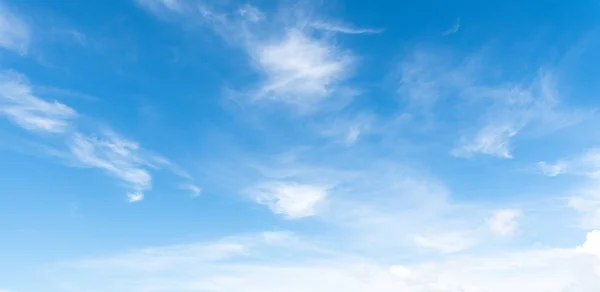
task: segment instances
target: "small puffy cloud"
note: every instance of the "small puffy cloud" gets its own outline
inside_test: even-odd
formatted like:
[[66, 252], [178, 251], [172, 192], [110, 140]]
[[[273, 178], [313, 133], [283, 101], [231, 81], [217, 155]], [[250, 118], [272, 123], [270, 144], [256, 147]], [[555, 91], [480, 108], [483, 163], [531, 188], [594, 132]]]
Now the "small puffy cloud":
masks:
[[131, 193], [127, 194], [128, 203], [133, 203], [142, 201], [144, 198], [144, 194], [142, 193]]
[[248, 192], [257, 203], [268, 206], [274, 213], [283, 215], [289, 219], [297, 219], [305, 217], [309, 217], [315, 215], [318, 205], [324, 201], [327, 197], [328, 192], [328, 188], [323, 186], [286, 182], [271, 182], [264, 183], [253, 188]]
[[25, 76], [11, 71], [0, 72], [0, 116], [4, 116], [20, 126], [30, 131], [56, 133], [61, 133], [66, 131], [70, 122], [77, 114], [73, 109], [63, 104], [56, 101], [48, 101], [40, 98], [35, 95]]
[[26, 54], [27, 52], [30, 41], [30, 34], [29, 29], [25, 22], [12, 12], [2, 3], [0, 3], [0, 48], [16, 52], [22, 55]]
[[499, 236], [509, 236], [514, 234], [518, 230], [519, 224], [517, 220], [522, 214], [521, 210], [511, 209], [496, 210], [491, 217], [486, 220], [488, 227], [493, 233]]

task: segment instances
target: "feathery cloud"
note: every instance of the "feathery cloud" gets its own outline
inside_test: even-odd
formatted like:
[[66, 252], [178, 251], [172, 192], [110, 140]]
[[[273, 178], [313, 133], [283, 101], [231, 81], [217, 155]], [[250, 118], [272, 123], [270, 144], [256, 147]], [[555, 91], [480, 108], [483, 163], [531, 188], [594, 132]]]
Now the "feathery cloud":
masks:
[[353, 34], [379, 34], [385, 31], [382, 29], [357, 28], [340, 24], [322, 21], [316, 21], [309, 24], [316, 29], [328, 31], [336, 33]]
[[77, 112], [69, 107], [56, 101], [46, 101], [36, 96], [33, 92], [25, 76], [12, 71], [0, 72], [0, 115], [3, 115], [25, 129], [38, 132], [61, 133], [65, 132], [69, 126], [70, 120], [77, 116]]
[[200, 196], [200, 195], [202, 192], [202, 188], [190, 183], [185, 183], [187, 184], [183, 184], [179, 187], [183, 190], [191, 192], [191, 197], [194, 198]]
[[16, 15], [10, 11], [8, 7], [2, 3], [0, 3], [0, 47], [17, 53], [23, 55], [27, 53], [30, 41], [30, 32], [27, 24]]
[[460, 18], [459, 18], [454, 25], [450, 28], [446, 30], [441, 34], [444, 36], [446, 36], [457, 33], [459, 31], [460, 27]]
[[[55, 155], [63, 159], [70, 165], [101, 169], [120, 180], [129, 191], [128, 202], [137, 202], [142, 200], [144, 191], [151, 189], [152, 171], [165, 168], [188, 181], [191, 181], [189, 175], [165, 158], [151, 153], [143, 148], [136, 142], [125, 139], [111, 131], [102, 131], [98, 134], [86, 134], [78, 129], [75, 119], [78, 115], [75, 110], [57, 101], [49, 101], [37, 96], [33, 90], [32, 86], [24, 75], [11, 71], [0, 72], [0, 117], [5, 117], [20, 127], [37, 134], [50, 133], [63, 142], [56, 151]], [[43, 141], [46, 137], [40, 136]]]
[[321, 103], [334, 100], [340, 103], [348, 102], [357, 92], [344, 83], [351, 76], [356, 58], [351, 51], [340, 46], [334, 36], [318, 36], [316, 30], [325, 30], [346, 33], [372, 33], [376, 31], [355, 29], [322, 22], [313, 22], [303, 13], [290, 13], [282, 12], [286, 17], [269, 16], [258, 8], [248, 4], [244, 5], [233, 11], [217, 12], [204, 5], [176, 5], [172, 3], [165, 5], [164, 0], [144, 0], [139, 3], [149, 11], [160, 16], [166, 13], [174, 13], [182, 19], [195, 19], [209, 26], [226, 41], [244, 50], [262, 79], [256, 84], [244, 87], [242, 95], [254, 101], [275, 101], [292, 107], [302, 112], [315, 112]]

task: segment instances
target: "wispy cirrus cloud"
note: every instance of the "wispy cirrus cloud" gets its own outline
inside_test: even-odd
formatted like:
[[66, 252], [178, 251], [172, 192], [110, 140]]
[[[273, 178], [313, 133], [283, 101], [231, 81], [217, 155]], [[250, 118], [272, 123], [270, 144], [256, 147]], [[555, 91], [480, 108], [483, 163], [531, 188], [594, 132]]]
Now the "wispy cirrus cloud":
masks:
[[120, 180], [129, 191], [128, 196], [128, 202], [140, 202], [144, 197], [144, 192], [151, 189], [152, 172], [161, 168], [167, 169], [186, 180], [190, 180], [190, 176], [168, 160], [143, 149], [137, 142], [128, 140], [109, 130], [100, 131], [96, 133], [88, 134], [78, 130], [76, 118], [80, 115], [75, 110], [64, 104], [57, 101], [49, 101], [39, 96], [24, 75], [11, 71], [0, 72], [0, 114], [22, 128], [36, 134], [50, 134], [62, 141], [62, 145], [53, 151], [52, 155], [59, 157], [70, 165], [81, 167], [101, 169], [112, 176]]
[[407, 102], [407, 109], [432, 121], [435, 117], [434, 113], [439, 113], [438, 103], [443, 102], [447, 105], [460, 106], [470, 113], [467, 117], [471, 121], [466, 128], [459, 129], [461, 134], [455, 147], [451, 150], [451, 154], [458, 157], [470, 157], [480, 154], [508, 159], [513, 157], [512, 140], [526, 129], [542, 129], [546, 131], [558, 129], [572, 125], [583, 119], [587, 115], [584, 111], [564, 108], [562, 106], [555, 76], [548, 70], [538, 70], [537, 75], [526, 79], [530, 82], [489, 81], [482, 77], [487, 67], [482, 60], [484, 56], [470, 56], [459, 60], [449, 52], [438, 53], [423, 49], [414, 49], [400, 64], [400, 87], [398, 92]]
[[352, 34], [379, 34], [384, 32], [384, 29], [359, 28], [356, 28], [349, 26], [332, 22], [316, 21], [309, 24], [316, 29], [337, 33]]
[[569, 205], [581, 214], [581, 228], [600, 228], [600, 149], [596, 148], [585, 150], [582, 154], [569, 158], [563, 159], [553, 163], [543, 162], [536, 164], [545, 175], [553, 177], [561, 175], [571, 175], [584, 177], [585, 179], [576, 183], [567, 196]]
[[13, 51], [24, 56], [27, 53], [30, 41], [30, 30], [28, 26], [20, 17], [10, 10], [8, 6], [1, 2], [0, 3], [0, 48]]
[[359, 29], [338, 25], [323, 21], [311, 21], [307, 13], [284, 11], [272, 16], [251, 5], [247, 4], [230, 11], [217, 12], [202, 4], [191, 5], [187, 2], [170, 2], [145, 0], [137, 2], [143, 7], [159, 16], [166, 13], [185, 19], [194, 18], [210, 27], [228, 42], [244, 50], [254, 68], [261, 77], [261, 81], [256, 84], [244, 87], [241, 94], [253, 101], [272, 101], [290, 106], [302, 112], [312, 112], [318, 110], [319, 106], [333, 100], [342, 104], [346, 103], [358, 92], [345, 82], [353, 73], [357, 58], [352, 51], [341, 46], [334, 36], [319, 35], [317, 31], [326, 31], [355, 34], [376, 32], [375, 30]]
[[76, 118], [77, 114], [72, 108], [56, 101], [47, 101], [36, 96], [33, 92], [26, 78], [22, 75], [13, 71], [0, 72], [0, 114], [8, 118], [20, 126], [30, 130], [38, 132], [63, 133], [67, 130], [72, 119]]
[[460, 19], [459, 17], [456, 21], [456, 22], [452, 27], [448, 29], [443, 32], [442, 33], [443, 36], [446, 36], [457, 33], [459, 31], [460, 27]]
[[188, 183], [180, 185], [180, 189], [185, 190], [190, 192], [191, 194], [190, 196], [193, 198], [200, 196], [202, 192], [202, 188], [190, 183]]
[[520, 133], [524, 127], [539, 125], [549, 128], [561, 128], [572, 124], [580, 120], [582, 116], [559, 109], [559, 95], [554, 77], [546, 72], [541, 72], [532, 84], [522, 86], [518, 85], [513, 85], [488, 88], [471, 88], [464, 94], [492, 99], [493, 103], [484, 117], [484, 126], [474, 134], [463, 136], [461, 143], [451, 152], [457, 156], [468, 157], [478, 153], [504, 158], [512, 158], [511, 139]]

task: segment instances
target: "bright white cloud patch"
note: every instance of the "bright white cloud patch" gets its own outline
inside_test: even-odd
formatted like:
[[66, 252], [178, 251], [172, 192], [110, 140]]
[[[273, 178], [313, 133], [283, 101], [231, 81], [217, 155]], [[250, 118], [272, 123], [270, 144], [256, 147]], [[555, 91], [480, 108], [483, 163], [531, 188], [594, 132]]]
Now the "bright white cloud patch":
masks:
[[27, 25], [16, 15], [12, 12], [2, 3], [0, 3], [0, 48], [5, 48], [3, 49], [14, 51], [20, 54], [26, 54], [27, 52], [30, 40], [30, 33]]
[[327, 188], [322, 186], [302, 184], [298, 183], [280, 182], [271, 182], [262, 184], [251, 189], [249, 192], [253, 199], [260, 204], [267, 205], [275, 214], [281, 214], [290, 219], [298, 219], [315, 215], [318, 205], [327, 198]]
[[47, 101], [36, 96], [33, 92], [25, 76], [11, 71], [0, 72], [0, 116], [4, 116], [25, 129], [38, 132], [61, 133], [66, 131], [71, 120], [77, 115], [75, 111], [69, 107], [56, 101]]
[[507, 236], [514, 235], [518, 229], [519, 225], [517, 220], [522, 214], [521, 210], [510, 209], [496, 210], [491, 217], [487, 219], [487, 223], [490, 230], [495, 234], [499, 236]]
[[261, 71], [265, 73], [267, 80], [258, 93], [256, 98], [265, 98], [278, 100], [296, 105], [300, 107], [308, 107], [332, 94], [338, 84], [347, 76], [349, 68], [353, 61], [353, 57], [347, 52], [324, 40], [317, 39], [298, 29], [289, 29], [284, 36], [278, 39], [255, 43], [251, 48], [252, 53], [260, 67]]

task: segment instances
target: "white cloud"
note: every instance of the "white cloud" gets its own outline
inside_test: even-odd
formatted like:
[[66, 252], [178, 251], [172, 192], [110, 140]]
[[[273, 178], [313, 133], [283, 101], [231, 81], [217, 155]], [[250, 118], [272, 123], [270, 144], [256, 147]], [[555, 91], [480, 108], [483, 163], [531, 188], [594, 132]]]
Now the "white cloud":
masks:
[[304, 109], [312, 106], [333, 93], [339, 83], [348, 75], [350, 67], [353, 62], [353, 58], [351, 54], [322, 39], [317, 39], [300, 30], [291, 28], [287, 30], [284, 35], [273, 40], [262, 41], [252, 44], [250, 50], [261, 71], [265, 74], [266, 80], [257, 93], [256, 98], [263, 99], [263, 98], [276, 100], [292, 104]]
[[328, 190], [326, 186], [312, 185], [289, 182], [268, 182], [256, 186], [249, 190], [249, 193], [256, 202], [268, 206], [274, 213], [283, 215], [289, 219], [298, 219], [315, 215], [318, 205], [326, 199]]
[[49, 102], [38, 97], [34, 94], [25, 76], [11, 71], [0, 72], [0, 116], [4, 116], [25, 129], [38, 132], [61, 133], [66, 131], [70, 122], [77, 114], [74, 110], [67, 106], [56, 101]]
[[352, 127], [351, 126], [346, 137], [346, 142], [349, 144], [356, 142], [361, 132], [360, 128], [355, 126]]
[[577, 116], [573, 114], [558, 110], [558, 93], [555, 87], [555, 82], [552, 76], [546, 72], [541, 72], [538, 77], [532, 84], [524, 86], [472, 87], [465, 90], [462, 95], [472, 98], [489, 98], [493, 104], [485, 111], [483, 127], [473, 135], [466, 135], [462, 137], [461, 142], [451, 153], [457, 156], [468, 157], [479, 153], [504, 158], [512, 158], [510, 141], [521, 132], [523, 128], [535, 126], [556, 129], [568, 126], [581, 119], [581, 115]]
[[537, 164], [538, 168], [542, 171], [542, 173], [548, 176], [557, 176], [565, 172], [566, 170], [566, 165], [560, 162], [554, 164], [550, 164], [546, 162], [540, 162]]
[[251, 5], [247, 4], [238, 9], [238, 13], [243, 17], [247, 19], [252, 22], [257, 22], [261, 21], [265, 19], [265, 16], [262, 11]]
[[0, 3], [0, 48], [13, 51], [23, 55], [27, 53], [28, 48], [30, 41], [30, 34], [29, 29], [25, 22], [21, 20], [18, 16], [13, 13], [2, 3]]
[[504, 158], [513, 158], [509, 147], [510, 139], [518, 133], [519, 129], [515, 128], [515, 125], [500, 125], [490, 124], [481, 129], [473, 138], [465, 140], [460, 148], [452, 149], [452, 155], [468, 157], [475, 153], [479, 153]]
[[[569, 126], [585, 118], [588, 114], [582, 111], [567, 110], [560, 107], [559, 93], [556, 87], [556, 80], [551, 72], [539, 70], [531, 82], [517, 83], [505, 82], [491, 82], [485, 79], [485, 71], [490, 70], [484, 63], [485, 59], [482, 55], [474, 55], [458, 60], [453, 54], [443, 51], [432, 52], [419, 47], [406, 56], [399, 64], [400, 82], [398, 94], [406, 100], [409, 110], [429, 119], [428, 122], [434, 122], [438, 112], [459, 105], [468, 116], [461, 115], [459, 119], [468, 121], [459, 131], [461, 135], [456, 146], [451, 150], [451, 154], [460, 157], [471, 157], [478, 154], [488, 155], [507, 159], [513, 157], [512, 141], [526, 129], [535, 132], [547, 132]], [[441, 99], [446, 102], [444, 109], [435, 107]], [[447, 116], [444, 112], [439, 112], [442, 116]]]
[[383, 29], [356, 28], [350, 26], [328, 22], [322, 21], [317, 21], [309, 24], [316, 29], [328, 31], [337, 33], [352, 34], [378, 34], [383, 33]]
[[582, 246], [577, 248], [578, 251], [591, 254], [600, 257], [600, 230], [595, 230], [593, 231], [588, 233], [586, 237], [586, 240]]
[[[76, 111], [64, 104], [54, 101], [48, 101], [37, 96], [24, 75], [11, 71], [2, 71], [0, 75], [0, 117], [5, 117], [19, 126], [34, 133], [49, 133], [54, 134], [53, 138], [60, 138], [52, 141], [53, 145], [58, 141], [62, 141], [65, 145], [53, 146], [58, 148], [54, 149], [51, 154], [80, 166], [98, 168], [103, 170], [120, 179], [130, 191], [127, 199], [131, 202], [143, 200], [143, 192], [151, 188], [151, 171], [165, 168], [182, 178], [191, 183], [191, 177], [179, 167], [163, 157], [151, 153], [141, 148], [139, 144], [125, 139], [110, 131], [104, 131], [100, 134], [88, 134], [78, 131], [75, 119], [78, 115]], [[46, 136], [38, 135], [38, 138], [44, 140]]]
[[579, 213], [581, 217], [581, 227], [586, 229], [591, 228], [600, 228], [600, 184], [596, 181], [592, 180], [581, 186], [572, 190], [568, 199], [568, 205]]
[[475, 245], [476, 243], [475, 238], [474, 240], [473, 235], [468, 232], [439, 232], [441, 233], [422, 235], [417, 235], [413, 236], [414, 243], [421, 247], [438, 251], [442, 253], [454, 253], [465, 250]]
[[139, 154], [140, 149], [138, 144], [121, 138], [113, 134], [107, 134], [105, 137], [87, 136], [80, 134], [75, 134], [70, 144], [70, 151], [74, 158], [84, 166], [89, 167], [93, 167], [102, 169], [121, 180], [134, 192], [128, 196], [130, 201], [140, 201], [143, 197], [142, 192], [151, 188], [151, 174], [143, 167], [149, 164]]
[[587, 149], [583, 154], [573, 158], [560, 160], [555, 163], [539, 162], [538, 166], [543, 173], [550, 176], [555, 176], [564, 174], [579, 175], [586, 176], [592, 178], [600, 178], [600, 148]]
[[445, 36], [449, 35], [454, 34], [458, 32], [460, 28], [460, 18], [459, 18], [454, 25], [450, 28], [446, 30], [441, 34]]
[[295, 6], [270, 18], [258, 8], [248, 4], [244, 5], [233, 11], [217, 12], [204, 5], [176, 5], [177, 9], [158, 0], [144, 0], [142, 5], [152, 12], [160, 16], [166, 13], [176, 13], [183, 19], [193, 19], [208, 25], [226, 41], [244, 50], [262, 78], [257, 84], [246, 86], [241, 95], [256, 100], [280, 102], [302, 112], [314, 112], [322, 102], [335, 100], [338, 105], [345, 102], [358, 93], [343, 83], [351, 76], [356, 58], [352, 52], [340, 46], [334, 36], [319, 36], [315, 31], [324, 30], [351, 33], [371, 33], [376, 31], [356, 29], [343, 26], [338, 26], [325, 22], [312, 22], [307, 13], [299, 12], [300, 8]]
[[570, 190], [568, 197], [569, 205], [580, 213], [582, 218], [582, 228], [600, 228], [600, 149], [596, 148], [592, 148], [577, 156], [567, 159], [560, 160], [554, 163], [540, 162], [537, 165], [544, 174], [549, 176], [568, 175], [582, 176], [586, 178], [585, 182]]
[[173, 12], [182, 12], [185, 7], [185, 1], [177, 0], [135, 0], [139, 5], [155, 13], [161, 13], [166, 10]]
[[199, 187], [193, 184], [188, 183], [180, 186], [181, 189], [184, 190], [188, 191], [192, 193], [191, 196], [193, 198], [200, 196], [202, 189]]
[[517, 220], [522, 214], [521, 210], [511, 209], [504, 209], [502, 210], [496, 210], [492, 216], [486, 220], [489, 228], [493, 233], [499, 236], [507, 236], [514, 235], [519, 228], [519, 224]]
[[[270, 241], [262, 234], [226, 238], [213, 242], [141, 249], [110, 257], [87, 259], [50, 266], [47, 273], [54, 285], [69, 283], [70, 291], [122, 291], [141, 292], [156, 291], [165, 292], [210, 291], [214, 292], [229, 291], [260, 291], [297, 292], [310, 290], [318, 292], [333, 291], [364, 292], [369, 291], [392, 292], [506, 292], [591, 292], [600, 290], [600, 257], [590, 251], [596, 251], [598, 230], [589, 233], [584, 244], [578, 248], [554, 249], [536, 249], [512, 252], [487, 253], [474, 256], [449, 256], [443, 259], [418, 261], [412, 260], [408, 263], [388, 264], [389, 259], [379, 260], [341, 252], [331, 254], [316, 252], [301, 245], [278, 241]], [[331, 242], [338, 250], [343, 250], [344, 242]], [[397, 250], [396, 253], [412, 253], [405, 250]]]
[[350, 145], [356, 143], [362, 135], [371, 131], [372, 130], [372, 116], [368, 115], [361, 115], [353, 117], [337, 117], [323, 120], [316, 123], [313, 126], [318, 133], [326, 137], [331, 137], [334, 141]]
[[133, 203], [142, 201], [144, 198], [144, 194], [142, 193], [131, 193], [127, 194], [128, 203]]

